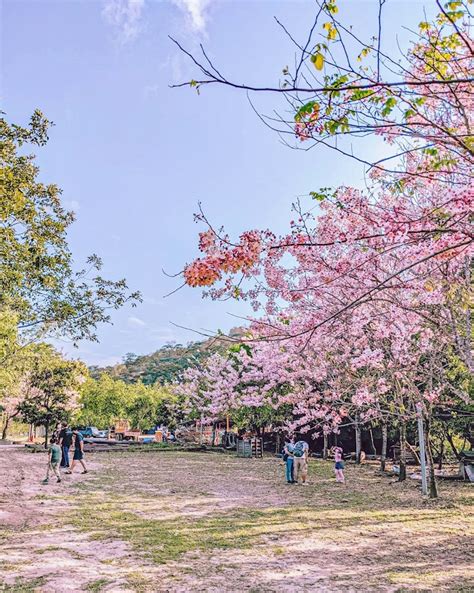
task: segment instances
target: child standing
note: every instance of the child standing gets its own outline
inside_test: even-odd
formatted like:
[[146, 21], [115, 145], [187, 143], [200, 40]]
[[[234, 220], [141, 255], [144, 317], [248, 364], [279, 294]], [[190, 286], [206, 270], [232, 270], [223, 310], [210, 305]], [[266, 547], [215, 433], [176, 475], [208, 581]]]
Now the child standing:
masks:
[[57, 482], [61, 482], [61, 479], [59, 471], [59, 464], [61, 460], [62, 453], [61, 448], [57, 443], [57, 438], [52, 436], [50, 443], [47, 471], [46, 477], [43, 483], [45, 484], [49, 483], [49, 475], [51, 470], [56, 476]]
[[343, 470], [344, 470], [343, 451], [342, 447], [334, 447], [335, 469], [335, 474], [337, 482], [345, 483], [345, 478]]

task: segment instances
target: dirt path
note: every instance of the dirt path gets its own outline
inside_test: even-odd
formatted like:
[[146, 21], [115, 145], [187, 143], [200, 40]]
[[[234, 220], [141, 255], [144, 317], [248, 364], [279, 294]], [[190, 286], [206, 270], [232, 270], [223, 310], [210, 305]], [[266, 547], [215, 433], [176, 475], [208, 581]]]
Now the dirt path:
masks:
[[399, 484], [378, 475], [372, 467], [347, 467], [348, 487], [335, 485], [329, 463], [311, 462], [311, 486], [287, 486], [282, 480], [282, 466], [275, 459], [247, 460], [213, 454], [159, 452], [137, 453], [97, 453], [87, 457], [92, 471], [87, 475], [66, 476], [62, 484], [41, 485], [46, 457], [21, 450], [0, 450], [0, 591], [37, 592], [101, 591], [117, 593], [205, 591], [209, 592], [384, 591], [474, 591], [473, 562], [469, 514], [472, 490], [467, 484], [443, 484], [441, 501], [421, 501], [415, 482]]

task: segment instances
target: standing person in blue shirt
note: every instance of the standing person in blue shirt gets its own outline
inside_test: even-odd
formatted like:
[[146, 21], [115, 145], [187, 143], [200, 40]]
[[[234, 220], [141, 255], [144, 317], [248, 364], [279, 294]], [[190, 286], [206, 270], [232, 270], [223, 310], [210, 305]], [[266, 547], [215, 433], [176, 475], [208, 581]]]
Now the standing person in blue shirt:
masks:
[[307, 442], [300, 440], [295, 443], [293, 448], [294, 464], [294, 475], [295, 481], [297, 484], [300, 476], [301, 476], [301, 482], [303, 485], [307, 485], [308, 464], [309, 450], [309, 446]]
[[84, 439], [82, 435], [79, 431], [75, 430], [73, 432], [73, 439], [74, 451], [73, 460], [69, 470], [65, 472], [68, 474], [72, 474], [77, 461], [82, 465], [83, 469], [83, 474], [89, 473], [84, 461]]
[[295, 483], [294, 476], [294, 458], [293, 454], [294, 448], [294, 437], [290, 436], [288, 439], [283, 450], [283, 458], [285, 462], [285, 474], [287, 483], [291, 484]]
[[61, 446], [62, 454], [61, 463], [61, 467], [69, 468], [70, 463], [69, 456], [69, 450], [72, 444], [73, 436], [72, 430], [68, 426], [67, 422], [62, 422], [62, 428], [59, 434], [59, 445]]

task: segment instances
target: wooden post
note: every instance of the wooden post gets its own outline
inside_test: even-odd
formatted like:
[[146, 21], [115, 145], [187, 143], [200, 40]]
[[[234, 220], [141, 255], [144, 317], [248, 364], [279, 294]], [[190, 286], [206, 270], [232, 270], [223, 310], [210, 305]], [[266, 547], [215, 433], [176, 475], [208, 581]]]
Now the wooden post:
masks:
[[226, 432], [229, 432], [230, 430], [230, 418], [228, 414], [226, 417]]

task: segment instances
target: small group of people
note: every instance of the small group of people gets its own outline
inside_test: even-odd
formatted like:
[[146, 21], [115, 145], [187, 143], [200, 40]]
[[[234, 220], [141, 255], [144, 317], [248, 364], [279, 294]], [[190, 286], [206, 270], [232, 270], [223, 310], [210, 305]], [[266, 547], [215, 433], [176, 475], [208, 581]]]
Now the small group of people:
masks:
[[164, 431], [163, 432], [162, 441], [166, 443], [168, 442], [173, 443], [177, 441], [176, 437], [174, 433], [167, 429]]
[[[295, 438], [292, 436], [288, 438], [285, 444], [282, 457], [285, 464], [285, 476], [287, 484], [298, 484], [307, 485], [308, 469], [309, 446], [306, 441], [300, 440], [295, 442]], [[343, 453], [343, 448], [335, 446], [331, 450], [334, 457], [335, 465], [334, 465], [336, 481], [340, 483], [345, 483]]]
[[[46, 478], [43, 483], [48, 484], [51, 472], [57, 477], [57, 482], [62, 482], [61, 477], [60, 468], [64, 468], [66, 474], [72, 474], [78, 462], [83, 468], [82, 474], [87, 474], [88, 470], [84, 460], [84, 440], [83, 436], [78, 430], [70, 428], [66, 422], [58, 424], [50, 440], [49, 454]], [[70, 464], [70, 450], [73, 449], [72, 461]]]

